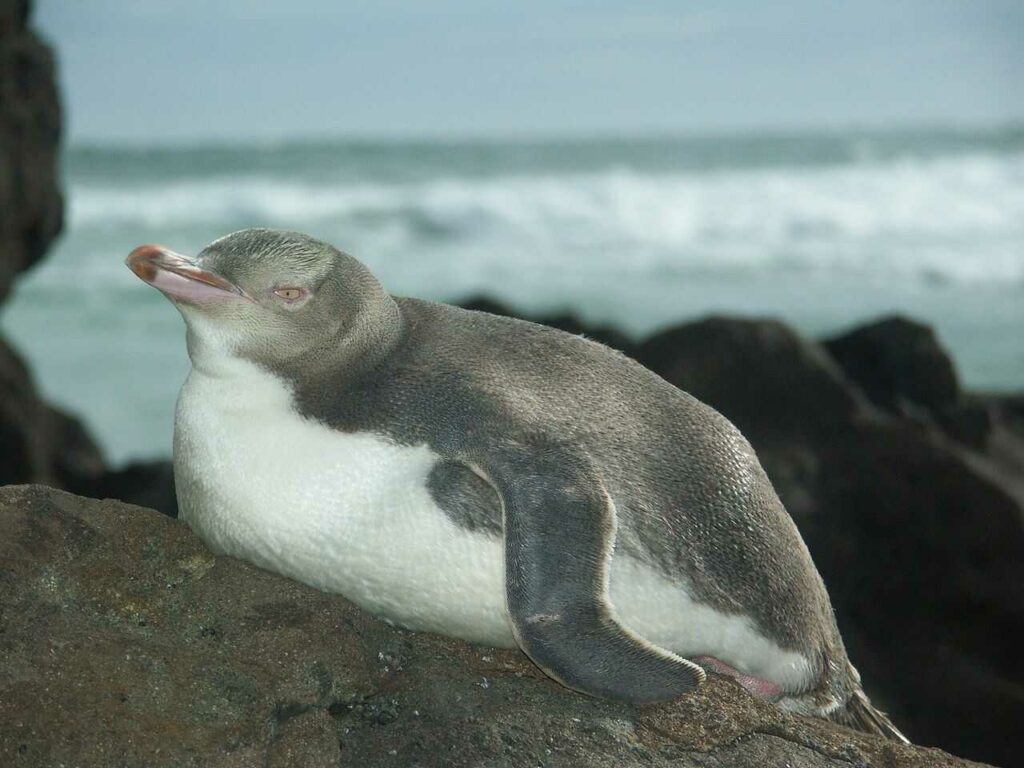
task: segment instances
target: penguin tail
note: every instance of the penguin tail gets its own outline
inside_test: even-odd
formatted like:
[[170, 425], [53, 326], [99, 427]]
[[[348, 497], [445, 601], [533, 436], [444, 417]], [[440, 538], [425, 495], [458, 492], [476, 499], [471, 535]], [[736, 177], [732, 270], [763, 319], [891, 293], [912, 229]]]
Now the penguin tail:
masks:
[[885, 713], [875, 708], [863, 691], [858, 688], [843, 706], [828, 714], [829, 719], [858, 731], [881, 736], [896, 742], [909, 745], [910, 741], [891, 721]]

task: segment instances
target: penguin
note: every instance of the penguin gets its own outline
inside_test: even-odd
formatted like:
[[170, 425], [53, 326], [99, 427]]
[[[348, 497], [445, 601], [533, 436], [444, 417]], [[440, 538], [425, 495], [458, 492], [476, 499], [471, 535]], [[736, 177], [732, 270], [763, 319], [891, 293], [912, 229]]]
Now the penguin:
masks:
[[180, 393], [175, 413], [174, 469], [181, 516], [211, 549], [347, 598], [393, 624], [497, 647], [518, 647], [552, 679], [583, 694], [640, 703], [672, 700], [698, 688], [709, 671], [730, 676], [750, 692], [790, 712], [823, 717], [899, 741], [907, 740], [869, 701], [845, 650], [827, 593], [809, 552], [747, 440], [719, 413], [622, 354], [591, 340], [520, 320], [389, 294], [362, 263], [327, 243], [297, 232], [249, 228], [223, 237], [190, 259], [156, 245], [139, 246], [126, 259], [131, 271], [169, 297], [184, 318], [191, 369]]

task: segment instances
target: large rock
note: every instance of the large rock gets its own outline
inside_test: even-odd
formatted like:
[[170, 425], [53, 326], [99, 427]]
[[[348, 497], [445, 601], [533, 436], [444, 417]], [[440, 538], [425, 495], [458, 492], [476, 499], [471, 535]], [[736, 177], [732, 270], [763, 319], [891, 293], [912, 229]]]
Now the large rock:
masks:
[[726, 317], [711, 317], [664, 330], [643, 342], [637, 351], [637, 359], [649, 368], [699, 399], [710, 404], [727, 403], [731, 412], [726, 413], [751, 439], [768, 440], [776, 436], [811, 437], [830, 434], [864, 412], [865, 400], [848, 384], [841, 371], [820, 347], [808, 343], [787, 326], [775, 320], [750, 320]]
[[[873, 699], [880, 701], [913, 739], [1005, 765], [1021, 762], [1011, 735], [1024, 719], [1024, 666], [1018, 649], [1024, 629], [1024, 498], [1013, 456], [1024, 457], [1024, 443], [1016, 441], [1009, 416], [999, 454], [976, 452], [952, 440], [930, 421], [888, 414], [864, 400], [861, 388], [848, 379], [823, 348], [773, 321], [716, 318], [671, 329], [641, 344], [639, 358], [664, 377], [720, 410], [749, 437], [779, 492], [799, 526], [830, 591], [845, 641]], [[930, 398], [908, 385], [902, 389], [932, 407], [948, 406], [948, 399]], [[914, 333], [906, 357], [912, 358], [931, 334]], [[1003, 407], [1011, 413], [1014, 401], [1006, 397]]]
[[887, 410], [899, 413], [922, 408], [937, 414], [956, 406], [960, 393], [958, 380], [952, 359], [939, 342], [933, 330], [928, 326], [901, 316], [890, 316], [823, 341], [824, 346], [851, 379], [859, 385], [871, 400]]
[[61, 230], [63, 203], [57, 180], [58, 145], [61, 131], [61, 115], [55, 78], [55, 68], [51, 51], [28, 27], [29, 3], [24, 0], [0, 0], [0, 302], [8, 294], [15, 276], [38, 261]]
[[714, 678], [696, 694], [668, 704], [640, 708], [587, 698], [566, 690], [536, 670], [518, 652], [493, 650], [389, 627], [343, 600], [207, 551], [183, 524], [146, 510], [111, 501], [99, 502], [40, 487], [0, 488], [0, 751], [0, 764], [15, 766], [470, 766], [799, 766], [804, 768], [866, 766], [939, 768], [969, 764], [936, 750], [896, 745], [819, 720], [792, 717], [750, 697], [734, 683]]
[[[27, 26], [30, 4], [24, 0], [0, 0], [0, 302], [7, 296], [16, 275], [39, 260], [61, 229], [63, 202], [56, 180], [61, 120], [52, 53]], [[89, 482], [104, 471], [100, 451], [77, 420], [42, 401], [35, 391], [29, 371], [16, 352], [0, 340], [0, 483], [37, 482], [63, 486]]]

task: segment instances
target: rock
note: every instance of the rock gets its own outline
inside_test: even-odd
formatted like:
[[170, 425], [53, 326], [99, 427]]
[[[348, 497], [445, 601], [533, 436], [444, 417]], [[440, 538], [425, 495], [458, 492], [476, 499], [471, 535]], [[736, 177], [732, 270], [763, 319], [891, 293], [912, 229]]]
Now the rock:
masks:
[[[0, 0], [0, 302], [8, 293], [16, 275], [39, 260], [61, 229], [63, 204], [57, 183], [57, 162], [61, 120], [53, 58], [49, 48], [27, 27], [30, 5], [27, 1]], [[104, 471], [101, 453], [80, 422], [43, 401], [36, 393], [29, 371], [16, 352], [0, 338], [0, 479], [0, 483], [40, 482], [64, 487], [90, 482]]]
[[143, 462], [133, 462], [120, 469], [105, 472], [93, 481], [78, 487], [68, 485], [67, 489], [76, 493], [99, 499], [112, 498], [136, 505], [150, 508], [170, 517], [177, 517], [178, 513], [175, 484], [172, 464], [168, 459]]
[[669, 328], [649, 338], [638, 347], [637, 359], [662, 377], [706, 403], [725, 406], [722, 412], [737, 424], [748, 438], [761, 442], [829, 434], [864, 412], [865, 401], [846, 381], [842, 372], [817, 345], [808, 343], [779, 321], [718, 317], [710, 318]]
[[820, 513], [803, 520], [802, 530], [834, 600], [846, 642], [865, 679], [906, 729], [920, 740], [1010, 766], [1017, 758], [1006, 737], [1024, 718], [1024, 695], [1018, 637], [1024, 630], [1024, 507], [995, 475], [984, 473], [936, 430], [905, 422], [884, 420], [857, 424], [844, 437], [819, 446], [820, 467], [815, 494]]
[[[38, 262], [61, 229], [63, 204], [56, 175], [61, 122], [53, 55], [29, 28], [30, 2], [0, 0], [0, 302], [6, 297], [17, 274]], [[36, 392], [30, 373], [18, 354], [0, 338], [0, 483], [42, 483], [94, 496], [111, 496], [155, 507], [166, 514], [176, 515], [173, 476], [168, 462], [137, 464], [115, 471], [107, 471], [100, 450], [80, 421], [43, 401]]]
[[115, 501], [98, 502], [37, 486], [0, 488], [0, 725], [0, 764], [23, 766], [249, 766], [469, 766], [748, 766], [752, 765], [929, 767], [968, 766], [967, 762], [932, 749], [895, 745], [821, 720], [792, 717], [751, 697], [731, 681], [713, 678], [697, 693], [670, 704], [640, 707], [591, 699], [566, 690], [539, 672], [517, 651], [494, 650], [392, 628], [346, 602], [227, 557], [215, 557], [178, 521]]
[[964, 395], [953, 405], [947, 407], [937, 414], [937, 422], [947, 435], [977, 451], [987, 452], [990, 437], [997, 426], [999, 408], [986, 398]]
[[16, 352], [0, 338], [0, 458], [0, 485], [38, 483], [97, 498], [114, 498], [152, 508], [172, 517], [178, 515], [172, 466], [169, 461], [136, 462], [115, 470], [106, 467], [101, 450], [80, 421], [40, 399], [27, 367]]
[[[851, 658], [860, 670], [869, 693], [913, 739], [1000, 764], [1017, 763], [1013, 723], [1024, 722], [1024, 669], [1019, 652], [1019, 638], [1024, 636], [1024, 504], [1024, 443], [1014, 455], [1011, 429], [1002, 430], [1001, 461], [952, 441], [932, 422], [884, 412], [870, 404], [819, 345], [803, 339], [777, 322], [714, 318], [668, 330], [640, 345], [639, 358], [667, 379], [720, 410], [750, 439], [788, 509], [795, 518], [829, 589]], [[931, 408], [950, 404], [946, 398], [914, 394]], [[907, 385], [902, 392], [925, 392]], [[929, 332], [911, 338], [933, 338]]]
[[61, 115], [55, 79], [55, 67], [51, 51], [28, 27], [29, 3], [24, 0], [0, 0], [0, 300], [7, 296], [16, 275], [39, 261], [62, 228], [63, 202], [57, 181], [57, 150], [61, 128]]
[[[893, 746], [824, 722], [788, 717], [719, 679], [675, 704], [638, 708], [587, 699], [560, 688], [513, 652], [489, 650], [387, 627], [345, 602], [206, 551], [182, 524], [121, 503], [91, 501], [37, 486], [0, 490], [0, 765], [83, 765], [632, 765], [953, 766], [967, 763], [936, 751]], [[1024, 717], [1021, 661], [1021, 510], [1024, 505], [1024, 400], [960, 396], [953, 366], [927, 327], [896, 317], [826, 342], [832, 357], [777, 323], [714, 319], [660, 333], [640, 347], [613, 327], [591, 328], [568, 313], [539, 321], [592, 338], [634, 356], [726, 413], [750, 436], [804, 534], [833, 593], [841, 626], [875, 698], [891, 704], [896, 721], [916, 738], [1008, 764], [1019, 761], [1013, 737]], [[38, 261], [61, 229], [63, 208], [56, 172], [61, 119], [51, 52], [28, 27], [28, 0], [0, 0], [0, 301], [8, 294], [15, 276]], [[173, 475], [166, 461], [106, 471], [98, 448], [78, 421], [40, 400], [17, 353], [0, 343], [0, 483], [39, 482], [134, 500], [174, 515]], [[516, 314], [504, 306], [478, 299], [469, 305], [499, 314]], [[961, 444], [946, 441], [935, 423]]]
[[891, 316], [823, 341], [824, 346], [850, 379], [858, 385], [873, 402], [889, 411], [900, 413], [918, 407], [937, 413], [956, 405], [959, 395], [958, 378], [951, 358], [928, 326], [901, 316]]
[[77, 420], [44, 402], [36, 393], [29, 371], [18, 355], [0, 338], [0, 457], [0, 483], [42, 483], [62, 487], [87, 485], [97, 480], [105, 470], [100, 450]]
[[[38, 261], [61, 229], [63, 202], [57, 184], [57, 164], [61, 119], [52, 53], [27, 26], [31, 5], [24, 0], [0, 0], [0, 302], [6, 297], [16, 275]], [[96, 476], [104, 470], [99, 450], [78, 420], [43, 402], [37, 395], [27, 367], [15, 351], [0, 338], [0, 457], [0, 483], [40, 482], [60, 485]]]

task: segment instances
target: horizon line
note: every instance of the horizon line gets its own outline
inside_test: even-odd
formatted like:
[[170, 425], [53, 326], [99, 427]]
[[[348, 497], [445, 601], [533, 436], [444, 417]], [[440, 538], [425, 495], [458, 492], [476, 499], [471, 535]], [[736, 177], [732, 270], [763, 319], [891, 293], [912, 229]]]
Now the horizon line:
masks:
[[740, 126], [698, 129], [607, 131], [468, 132], [464, 134], [448, 132], [393, 133], [345, 132], [297, 133], [273, 137], [244, 136], [237, 138], [217, 135], [149, 140], [135, 137], [110, 138], [86, 137], [62, 138], [63, 150], [90, 151], [126, 150], [140, 152], [161, 151], [245, 149], [282, 149], [294, 146], [332, 146], [341, 144], [374, 146], [523, 145], [646, 143], [731, 139], [736, 140], [775, 140], [830, 137], [836, 138], [858, 133], [871, 137], [923, 134], [952, 137], [993, 136], [1024, 134], [1024, 117], [997, 121], [912, 121], [893, 123], [851, 123], [843, 124]]

